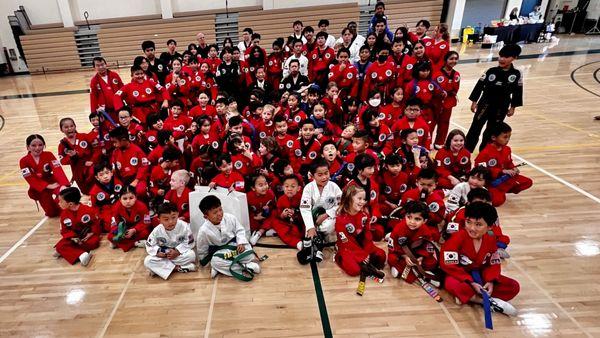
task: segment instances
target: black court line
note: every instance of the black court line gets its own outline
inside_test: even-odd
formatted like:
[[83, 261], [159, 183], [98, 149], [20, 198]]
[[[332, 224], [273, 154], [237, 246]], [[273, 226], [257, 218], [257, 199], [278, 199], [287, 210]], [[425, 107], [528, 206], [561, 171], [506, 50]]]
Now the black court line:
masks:
[[[560, 52], [543, 53], [535, 54], [530, 54], [522, 55], [518, 57], [519, 60], [528, 59], [535, 59], [541, 56], [547, 57], [551, 57], [570, 56], [575, 55], [596, 54], [600, 53], [600, 49], [592, 49], [590, 50], [564, 51]], [[490, 58], [481, 58], [460, 60], [459, 63], [462, 64], [468, 64], [479, 63], [494, 62], [498, 60], [498, 57], [494, 57]]]
[[[574, 83], [579, 87], [589, 93], [598, 97], [600, 97], [600, 95], [590, 90], [579, 83], [575, 78], [575, 72], [580, 69], [586, 66], [596, 63], [600, 63], [600, 61], [595, 61], [580, 66], [575, 69], [571, 72], [570, 77], [573, 83]], [[594, 77], [600, 84], [600, 82], [597, 77], [597, 74], [600, 69], [597, 69], [594, 73]]]
[[323, 332], [325, 338], [331, 338], [333, 337], [330, 323], [327, 310], [318, 270], [317, 263], [313, 262], [310, 263], [313, 280], [314, 285], [318, 303]]
[[16, 99], [31, 98], [43, 97], [54, 96], [68, 95], [88, 93], [91, 91], [88, 89], [82, 89], [80, 90], [63, 91], [53, 92], [40, 93], [24, 94], [10, 95], [4, 96], [0, 96], [0, 100]]
[[600, 70], [600, 68], [599, 68], [594, 72], [593, 76], [596, 81], [596, 82], [600, 83], [600, 77], [599, 79], [598, 74]]

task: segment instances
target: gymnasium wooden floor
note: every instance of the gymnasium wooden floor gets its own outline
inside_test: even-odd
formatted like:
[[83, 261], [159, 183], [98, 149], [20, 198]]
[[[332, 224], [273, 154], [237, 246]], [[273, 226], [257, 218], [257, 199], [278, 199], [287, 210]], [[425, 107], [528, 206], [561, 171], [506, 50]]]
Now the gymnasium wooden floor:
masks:
[[[526, 44], [522, 59], [515, 63], [525, 74], [525, 105], [508, 121], [514, 129], [511, 143], [516, 161], [525, 160], [531, 164], [521, 171], [535, 180], [534, 187], [519, 195], [512, 195], [500, 210], [502, 226], [512, 239], [509, 251], [513, 257], [503, 264], [504, 273], [520, 281], [522, 290], [513, 303], [521, 312], [516, 318], [494, 315], [495, 331], [485, 331], [480, 307], [457, 306], [447, 294], [443, 303], [437, 304], [418, 288], [390, 278], [380, 285], [368, 280], [365, 296], [355, 295], [357, 280], [346, 276], [331, 261], [331, 251], [317, 269], [297, 264], [294, 249], [257, 248], [257, 252], [271, 257], [263, 264], [263, 272], [252, 283], [243, 283], [221, 276], [211, 281], [208, 271], [174, 276], [168, 282], [149, 277], [141, 263], [145, 252], [139, 249], [126, 253], [111, 249], [104, 239], [87, 269], [52, 258], [53, 245], [59, 238], [57, 219], [45, 219], [26, 195], [27, 185], [20, 175], [18, 160], [25, 152], [24, 139], [31, 133], [42, 133], [54, 153], [59, 139], [58, 119], [67, 116], [74, 117], [83, 133], [89, 130], [87, 119], [89, 108], [87, 89], [91, 71], [60, 74], [0, 78], [0, 113], [6, 120], [0, 135], [2, 158], [0, 167], [0, 336], [71, 337], [113, 336], [176, 337], [188, 336], [235, 337], [333, 336], [340, 337], [458, 336], [471, 337], [489, 335], [502, 337], [535, 336], [600, 336], [600, 143], [600, 121], [593, 121], [593, 116], [600, 114], [600, 39], [587, 37], [564, 38], [558, 44]], [[485, 61], [497, 54], [469, 47], [462, 51], [460, 102], [453, 115], [455, 127], [468, 127], [471, 119], [467, 97], [482, 72], [496, 63]], [[29, 97], [33, 93], [54, 93], [47, 96]], [[119, 71], [126, 80], [127, 69]], [[278, 244], [277, 238], [264, 242]]]

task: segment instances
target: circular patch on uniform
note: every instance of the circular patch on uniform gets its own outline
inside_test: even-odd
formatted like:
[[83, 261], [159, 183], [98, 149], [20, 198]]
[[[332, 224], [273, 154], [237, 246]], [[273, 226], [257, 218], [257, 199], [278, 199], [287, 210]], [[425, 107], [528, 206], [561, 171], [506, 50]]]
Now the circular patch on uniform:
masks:
[[349, 171], [353, 171], [355, 167], [356, 166], [352, 163], [348, 163], [347, 166], [347, 167]]
[[333, 77], [333, 73], [331, 72], [328, 73], [328, 78], [329, 78]]
[[302, 155], [302, 151], [300, 149], [296, 149], [294, 152], [295, 156], [300, 157]]
[[140, 215], [136, 215], [134, 219], [134, 222], [139, 222], [141, 218]]
[[438, 211], [440, 207], [438, 203], [436, 202], [431, 202], [433, 203], [429, 204], [429, 210], [434, 213]]
[[415, 131], [417, 131], [417, 135], [420, 137], [424, 135], [424, 129], [420, 128]]
[[420, 92], [420, 87], [419, 86], [415, 86], [415, 94]]
[[283, 89], [284, 88], [284, 84], [282, 82], [279, 86], [280, 89]]
[[134, 135], [129, 135], [129, 140], [133, 142], [134, 141], [136, 140], [136, 136]]
[[413, 64], [408, 64], [406, 67], [407, 70], [412, 70], [413, 68]]
[[451, 160], [450, 157], [446, 157], [443, 159], [443, 163], [446, 165], [450, 165], [451, 164]]
[[164, 66], [161, 64], [160, 63], [157, 67], [158, 70], [161, 71], [163, 70]]
[[377, 78], [377, 76], [378, 76], [376, 72], [373, 72], [371, 76], [373, 79]]
[[443, 83], [444, 81], [444, 77], [442, 76], [438, 76], [437, 78], [437, 82], [439, 83]]
[[251, 67], [249, 68], [250, 72], [254, 72], [255, 70], [255, 68], [253, 67]]
[[154, 142], [156, 141], [156, 137], [152, 135], [148, 137], [148, 141], [150, 142]]
[[268, 63], [269, 66], [272, 66], [273, 65], [273, 61], [271, 59]]
[[446, 46], [447, 45], [443, 44], [438, 47], [443, 50], [444, 48], [445, 50]]
[[51, 164], [47, 163], [43, 166], [43, 171], [46, 172], [50, 172], [50, 165]]
[[185, 85], [186, 84], [186, 80], [185, 79], [181, 79], [180, 81], [180, 85]]
[[493, 158], [489, 160], [488, 161], [488, 166], [492, 167], [496, 165], [497, 164], [497, 160]]
[[122, 187], [122, 185], [118, 184], [116, 185], [115, 185], [114, 190], [116, 193], [117, 191], [117, 193], [121, 191]]
[[398, 244], [401, 246], [405, 245], [407, 240], [407, 237], [399, 237], [398, 240]]
[[326, 58], [330, 58], [331, 56], [331, 54], [330, 53], [326, 53], [325, 56]]
[[460, 75], [456, 75], [455, 78], [455, 82], [459, 82], [461, 78]]
[[295, 121], [293, 122], [299, 123], [301, 121], [301, 117], [298, 115], [296, 116], [295, 116], [293, 120]]
[[389, 68], [387, 71], [386, 69], [385, 75], [389, 77], [392, 76], [392, 72]]
[[104, 138], [105, 141], [109, 141], [110, 139], [110, 137], [108, 133], [106, 134], [105, 134], [103, 138]]
[[363, 228], [366, 224], [368, 219], [365, 215], [364, 217], [362, 217], [361, 221]]
[[266, 137], [266, 133], [264, 132], [260, 132], [259, 135], [260, 138], [265, 138]]
[[351, 234], [355, 232], [356, 228], [355, 227], [352, 223], [349, 223], [345, 225], [345, 228], [347, 232]]
[[89, 223], [91, 220], [91, 218], [89, 214], [85, 214], [81, 217], [81, 221], [84, 223]]
[[122, 168], [122, 164], [118, 161], [117, 160], [116, 165], [117, 169], [120, 170]]
[[134, 97], [138, 97], [139, 96], [139, 92], [136, 90], [135, 91], [134, 90], [132, 94]]
[[293, 146], [293, 142], [292, 140], [288, 140], [286, 143], [286, 145], [288, 148], [292, 148]]
[[139, 162], [137, 157], [133, 157], [130, 159], [130, 163], [132, 166], [136, 166], [138, 163]]
[[287, 83], [286, 86], [287, 89], [290, 89], [291, 88], [291, 84], [289, 83]]
[[182, 211], [187, 211], [189, 208], [189, 204], [187, 203], [183, 203], [181, 207]]
[[496, 79], [496, 75], [494, 74], [490, 74], [488, 77], [488, 79], [490, 82], [495, 80]]
[[379, 141], [381, 142], [385, 141], [386, 137], [386, 135], [384, 134], [380, 134], [378, 138]]
[[316, 54], [313, 54], [312, 57], [313, 60], [316, 60], [317, 56]]
[[429, 41], [427, 42], [426, 43], [425, 45], [428, 47], [431, 46], [431, 42]]
[[460, 164], [464, 164], [463, 165], [468, 163], [469, 162], [469, 158], [467, 156], [463, 156], [460, 160]]
[[407, 190], [407, 186], [406, 184], [402, 184], [400, 187], [400, 189], [399, 189], [401, 193], [405, 192]]
[[198, 83], [199, 82], [201, 81], [201, 77], [200, 76], [196, 76], [195, 79]]
[[315, 159], [317, 157], [317, 153], [315, 151], [311, 151], [310, 153], [309, 151], [308, 157], [311, 159]]
[[87, 141], [84, 140], [80, 142], [79, 145], [80, 147], [85, 149], [85, 147], [86, 149], [88, 145]]
[[63, 224], [67, 227], [71, 227], [72, 225], [72, 220], [70, 218], [66, 218], [63, 220]]
[[349, 79], [349, 80], [353, 78], [353, 73], [349, 73], [351, 72], [347, 73], [347, 79]]
[[218, 69], [215, 73], [215, 77], [216, 75], [217, 77], [221, 75], [221, 73]]
[[374, 200], [377, 196], [377, 194], [373, 189], [370, 193], [370, 200]]
[[241, 169], [243, 165], [242, 161], [239, 160], [234, 163], [234, 167], [238, 170], [240, 170]]
[[513, 74], [512, 76], [511, 74], [508, 78], [508, 81], [512, 83], [513, 82], [516, 80], [517, 76]]
[[211, 88], [211, 84], [210, 83], [206, 83], [205, 86], [207, 88]]
[[392, 193], [392, 189], [391, 187], [386, 185], [385, 187], [384, 185], [384, 194], [390, 194]]
[[431, 92], [432, 91], [434, 90], [434, 86], [431, 82], [428, 86], [428, 88]]
[[99, 192], [96, 196], [96, 199], [99, 201], [103, 201], [106, 197], [106, 196], [103, 192]]
[[115, 77], [112, 81], [113, 84], [117, 85], [119, 83], [117, 79]]

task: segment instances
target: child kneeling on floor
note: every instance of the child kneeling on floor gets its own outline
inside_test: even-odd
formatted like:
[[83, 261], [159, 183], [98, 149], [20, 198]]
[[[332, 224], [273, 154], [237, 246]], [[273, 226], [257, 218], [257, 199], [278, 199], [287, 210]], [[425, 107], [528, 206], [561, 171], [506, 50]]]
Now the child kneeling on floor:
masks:
[[237, 218], [231, 214], [224, 213], [219, 198], [213, 195], [210, 195], [203, 198], [200, 203], [199, 207], [204, 216], [205, 220], [199, 230], [197, 238], [197, 253], [201, 265], [204, 266], [210, 262], [211, 266], [211, 278], [215, 278], [220, 273], [230, 276], [243, 281], [251, 281], [254, 275], [260, 273], [261, 269], [256, 255], [248, 241], [245, 230]]
[[144, 264], [149, 271], [151, 276], [157, 275], [166, 280], [171, 274], [174, 271], [185, 273], [189, 272], [196, 271], [195, 260], [196, 258], [193, 249], [195, 244], [193, 235], [191, 230], [189, 224], [179, 219], [179, 215], [177, 206], [169, 201], [160, 205], [157, 210], [158, 218], [160, 223], [150, 234], [146, 242], [146, 249], [149, 255], [144, 259]]

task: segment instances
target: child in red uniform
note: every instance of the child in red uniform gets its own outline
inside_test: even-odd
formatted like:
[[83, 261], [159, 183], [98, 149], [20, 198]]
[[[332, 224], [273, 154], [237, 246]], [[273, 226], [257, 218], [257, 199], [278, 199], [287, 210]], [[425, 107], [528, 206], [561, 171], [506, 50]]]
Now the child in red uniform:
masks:
[[[381, 173], [379, 185], [380, 185], [379, 204], [382, 215], [387, 216], [394, 210], [399, 207], [403, 193], [407, 191], [408, 175], [402, 171], [402, 158], [395, 153], [385, 157], [384, 168], [385, 170]], [[392, 230], [391, 228], [387, 228], [388, 232]]]
[[288, 156], [291, 155], [294, 142], [295, 138], [288, 134], [288, 126], [287, 119], [282, 115], [276, 115], [274, 119], [275, 129], [273, 135], [284, 153]]
[[457, 95], [460, 85], [460, 73], [453, 68], [458, 64], [459, 54], [453, 50], [445, 54], [443, 67], [433, 73], [433, 78], [438, 84], [447, 94], [440, 106], [436, 110], [434, 113], [431, 129], [432, 135], [436, 125], [437, 127], [436, 137], [434, 144], [437, 147], [441, 147], [442, 143], [446, 137], [448, 131], [449, 123], [453, 107], [457, 106]]
[[414, 67], [412, 71], [413, 79], [405, 85], [404, 90], [405, 95], [408, 99], [413, 98], [418, 98], [421, 102], [421, 115], [430, 127], [430, 133], [432, 130], [433, 112], [436, 111], [436, 103], [438, 103], [448, 95], [432, 78], [431, 76], [432, 71], [430, 62], [418, 62]]
[[393, 152], [393, 145], [394, 137], [389, 127], [383, 122], [382, 122], [378, 112], [375, 109], [371, 108], [365, 111], [361, 117], [364, 127], [368, 134], [370, 141], [371, 149], [377, 153], [387, 156]]
[[336, 244], [338, 248], [335, 258], [336, 263], [350, 276], [358, 276], [369, 265], [377, 269], [382, 269], [385, 264], [386, 256], [385, 251], [375, 246], [372, 238], [370, 214], [364, 209], [367, 203], [365, 190], [358, 186], [353, 185], [347, 187], [342, 196], [335, 223], [335, 230], [337, 234], [337, 240]]
[[148, 236], [151, 229], [151, 220], [148, 209], [145, 204], [138, 200], [137, 201], [135, 188], [126, 185], [122, 190], [119, 200], [113, 208], [112, 226], [107, 238], [111, 243], [112, 248], [120, 248], [126, 252], [135, 247], [145, 248], [145, 241]]
[[233, 171], [233, 168], [231, 156], [226, 153], [224, 154], [220, 154], [215, 161], [215, 165], [220, 172], [220, 173], [213, 178], [209, 184], [209, 186], [211, 189], [217, 186], [229, 189], [229, 191], [238, 190], [236, 191], [244, 192], [244, 188], [245, 184], [244, 179], [237, 171]]
[[335, 82], [339, 89], [339, 98], [357, 97], [358, 93], [358, 71], [350, 61], [350, 51], [346, 48], [340, 48], [337, 53], [337, 59], [338, 63], [331, 68], [328, 75], [329, 81]]
[[[422, 104], [420, 100], [416, 98], [411, 98], [407, 100], [404, 112], [404, 117], [396, 121], [392, 126], [392, 131], [395, 135], [399, 135], [401, 131], [410, 128], [416, 130], [419, 140], [418, 144], [423, 147], [429, 150], [431, 143], [431, 136], [428, 124], [421, 116], [421, 110]], [[399, 138], [395, 138], [394, 144], [394, 148], [397, 148], [401, 146], [402, 142]]]
[[444, 148], [438, 150], [435, 157], [436, 165], [436, 170], [439, 176], [438, 182], [439, 187], [445, 189], [451, 189], [458, 184], [466, 179], [467, 175], [471, 168], [471, 153], [464, 147], [465, 141], [465, 136], [463, 132], [457, 129], [453, 129], [447, 137]]
[[271, 222], [273, 228], [276, 232], [278, 236], [284, 243], [290, 247], [295, 247], [299, 252], [302, 248], [302, 241], [305, 231], [300, 212], [300, 202], [302, 194], [302, 189], [300, 179], [295, 175], [286, 176], [282, 179], [283, 191], [284, 194], [277, 199], [277, 208]]
[[144, 152], [137, 146], [129, 141], [129, 135], [126, 129], [120, 126], [112, 130], [109, 134], [115, 149], [114, 149], [111, 160], [118, 178], [125, 184], [131, 185], [136, 189], [137, 197], [146, 199], [147, 182], [149, 162]]
[[415, 185], [417, 175], [421, 169], [428, 166], [429, 153], [425, 148], [418, 145], [418, 135], [417, 131], [411, 128], [401, 130], [400, 135], [401, 145], [399, 149], [396, 149], [395, 153], [401, 156], [403, 165], [402, 170], [404, 172], [408, 175], [409, 179], [408, 185], [411, 186]]
[[149, 180], [149, 191], [150, 201], [149, 206], [153, 211], [162, 203], [165, 196], [170, 189], [171, 174], [180, 169], [181, 165], [180, 161], [181, 153], [177, 148], [170, 146], [164, 147], [164, 149], [159, 163], [151, 168]]
[[21, 158], [19, 164], [22, 175], [29, 185], [28, 195], [33, 200], [40, 203], [47, 217], [57, 217], [60, 213], [60, 209], [53, 195], [57, 196], [61, 188], [69, 186], [69, 182], [59, 162], [52, 153], [44, 150], [46, 144], [42, 136], [37, 134], [34, 134], [27, 137], [26, 142], [28, 154]]
[[533, 182], [530, 178], [520, 175], [520, 170], [514, 166], [511, 155], [511, 148], [507, 145], [510, 139], [512, 130], [510, 126], [501, 121], [491, 133], [491, 140], [478, 155], [475, 160], [475, 165], [482, 165], [489, 168], [492, 176], [492, 181], [489, 187], [492, 197], [493, 206], [499, 206], [503, 204], [506, 198], [506, 193], [513, 193], [517, 194], [522, 191], [528, 189], [532, 186]]
[[216, 117], [216, 111], [215, 107], [209, 104], [210, 100], [208, 95], [203, 92], [198, 95], [198, 105], [195, 106], [189, 111], [188, 116], [192, 117], [192, 118], [203, 115], [206, 115], [212, 118]]
[[183, 114], [184, 109], [184, 105], [180, 100], [175, 100], [170, 103], [170, 115], [165, 119], [164, 124], [164, 129], [172, 131], [176, 142], [185, 138], [185, 133], [190, 127], [193, 119], [188, 116]]
[[402, 205], [404, 205], [410, 201], [423, 201], [428, 205], [430, 213], [428, 219], [427, 225], [432, 227], [436, 234], [435, 240], [439, 240], [439, 227], [444, 220], [445, 213], [444, 194], [441, 190], [436, 190], [437, 184], [437, 175], [433, 169], [429, 168], [425, 168], [420, 171], [417, 177], [417, 188], [409, 190], [402, 196]]
[[92, 256], [90, 251], [99, 247], [101, 231], [96, 209], [80, 203], [81, 197], [80, 191], [75, 187], [69, 187], [62, 190], [59, 195], [59, 205], [62, 210], [60, 222], [61, 226], [61, 239], [55, 246], [56, 251], [55, 256], [63, 257], [72, 265], [79, 261], [82, 266], [87, 266]]
[[271, 230], [271, 217], [276, 206], [276, 200], [275, 195], [269, 187], [269, 184], [265, 175], [259, 174], [252, 177], [251, 182], [251, 189], [247, 194], [247, 200], [250, 213], [250, 227], [252, 234], [250, 241], [251, 245], [255, 245], [263, 234], [271, 235], [275, 232]]
[[432, 69], [435, 71], [441, 69], [444, 64], [444, 59], [450, 47], [450, 35], [448, 29], [448, 25], [444, 23], [440, 23], [435, 29], [433, 38], [425, 40], [426, 54], [430, 58], [432, 65]]
[[355, 165], [354, 166], [355, 159], [358, 155], [363, 154], [367, 154], [374, 158], [376, 163], [375, 168], [375, 172], [378, 173], [379, 163], [379, 158], [377, 154], [370, 148], [370, 142], [368, 134], [366, 130], [357, 130], [352, 137], [352, 148], [353, 152], [349, 153], [343, 160], [348, 164], [347, 166], [348, 172], [353, 173]]
[[330, 47], [326, 47], [327, 33], [323, 32], [319, 32], [316, 36], [316, 47], [306, 56], [309, 60], [309, 77], [313, 83], [317, 84], [323, 88], [326, 84], [329, 70], [329, 66], [335, 58], [335, 51]]
[[370, 225], [373, 240], [379, 242], [385, 235], [384, 227], [379, 222], [382, 215], [379, 206], [379, 186], [376, 180], [373, 176], [375, 172], [375, 160], [367, 154], [359, 154], [356, 158], [354, 163], [355, 167], [354, 171], [355, 175], [346, 186], [346, 188], [355, 185], [359, 186], [365, 191], [367, 200], [366, 209], [371, 216]]
[[404, 91], [402, 87], [397, 87], [392, 90], [391, 94], [392, 102], [389, 104], [382, 106], [379, 110], [384, 116], [383, 122], [388, 126], [393, 126], [404, 114], [404, 105], [403, 101], [404, 97]]
[[[445, 278], [445, 288], [459, 302], [463, 304], [470, 302], [482, 304], [481, 292], [487, 292], [490, 296], [492, 310], [509, 315], [516, 315], [517, 311], [508, 301], [514, 298], [520, 291], [520, 286], [517, 281], [501, 274], [501, 260], [497, 251], [496, 240], [494, 235], [489, 234], [492, 224], [497, 220], [498, 216], [494, 207], [486, 203], [480, 202], [475, 202], [468, 205], [465, 210], [466, 228], [459, 231], [443, 244], [440, 255], [440, 267], [447, 274]], [[476, 282], [474, 277], [480, 277], [480, 281]]]
[[388, 96], [394, 84], [395, 63], [389, 58], [389, 47], [384, 46], [378, 51], [377, 62], [375, 62], [366, 70], [365, 81], [362, 88], [361, 99], [366, 100], [368, 93], [376, 89], [382, 94], [384, 99]]
[[293, 155], [291, 159], [291, 162], [295, 172], [299, 172], [300, 174], [305, 175], [308, 173], [308, 168], [313, 160], [317, 158], [320, 151], [321, 145], [315, 136], [315, 124], [311, 119], [307, 119], [300, 122], [299, 126], [300, 128], [300, 137], [294, 141], [293, 150]]
[[99, 216], [101, 227], [103, 232], [109, 232], [111, 227], [112, 217], [113, 216], [112, 211], [114, 205], [117, 201], [123, 187], [119, 179], [113, 176], [112, 166], [108, 163], [104, 162], [99, 162], [94, 168], [94, 173], [96, 181], [90, 192], [90, 199], [93, 207], [97, 208], [99, 211]]
[[171, 175], [170, 182], [170, 190], [166, 193], [165, 198], [165, 202], [170, 202], [176, 205], [178, 210], [179, 215], [179, 219], [181, 219], [188, 223], [190, 222], [189, 195], [192, 191], [187, 187], [190, 179], [190, 174], [187, 170], [181, 169], [176, 171]]
[[59, 123], [60, 128], [65, 136], [59, 143], [58, 152], [61, 164], [65, 165], [70, 164], [72, 173], [72, 181], [76, 182], [78, 186], [84, 194], [88, 194], [92, 180], [92, 150], [91, 142], [88, 141], [88, 136], [77, 132], [75, 123], [72, 118], [62, 118]]
[[[391, 273], [394, 278], [400, 277], [408, 283], [413, 283], [418, 277], [422, 277], [433, 279], [439, 281], [441, 276], [439, 276], [437, 255], [435, 251], [434, 242], [436, 235], [435, 231], [428, 226], [424, 226], [429, 216], [429, 209], [425, 203], [418, 201], [410, 201], [404, 207], [405, 217], [401, 220], [397, 220], [391, 221], [393, 230], [388, 241], [388, 264], [390, 265]], [[417, 276], [417, 272], [422, 273], [416, 269], [417, 264], [426, 272], [426, 276]], [[413, 261], [414, 257], [418, 261]]]

